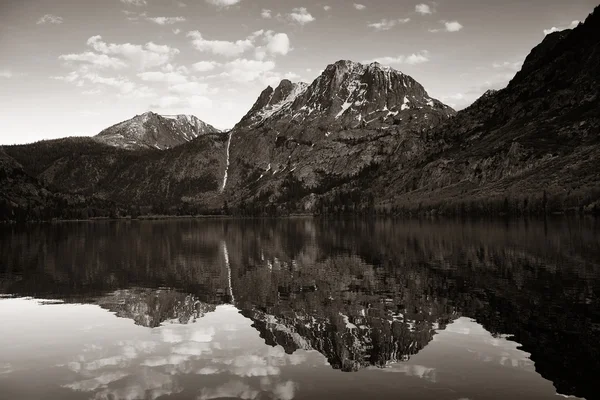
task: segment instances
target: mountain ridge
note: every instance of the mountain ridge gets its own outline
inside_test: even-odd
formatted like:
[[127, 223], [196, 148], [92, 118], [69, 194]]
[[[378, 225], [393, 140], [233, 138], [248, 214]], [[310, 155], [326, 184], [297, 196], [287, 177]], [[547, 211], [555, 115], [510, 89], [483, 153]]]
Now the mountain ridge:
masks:
[[128, 149], [153, 148], [164, 150], [186, 143], [204, 134], [219, 133], [219, 130], [192, 115], [162, 115], [149, 111], [105, 129], [95, 136], [96, 140], [109, 145]]
[[[365, 65], [344, 60], [331, 64], [310, 84], [282, 80], [277, 87], [267, 87], [241, 121], [229, 132], [207, 134], [154, 156], [141, 150], [121, 152], [103, 147], [101, 143], [58, 141], [41, 144], [3, 147], [5, 154], [21, 166], [25, 173], [60, 192], [90, 195], [97, 194], [108, 200], [148, 206], [159, 203], [175, 209], [190, 208], [242, 214], [283, 214], [297, 212], [316, 214], [378, 212], [386, 214], [415, 213], [470, 214], [542, 214], [556, 212], [600, 212], [600, 172], [594, 162], [600, 158], [598, 77], [593, 72], [600, 69], [600, 6], [581, 24], [572, 30], [549, 34], [527, 57], [522, 68], [504, 89], [487, 92], [471, 105], [458, 113], [430, 96], [418, 82], [399, 71], [374, 63]], [[68, 142], [76, 151], [60, 149]]]

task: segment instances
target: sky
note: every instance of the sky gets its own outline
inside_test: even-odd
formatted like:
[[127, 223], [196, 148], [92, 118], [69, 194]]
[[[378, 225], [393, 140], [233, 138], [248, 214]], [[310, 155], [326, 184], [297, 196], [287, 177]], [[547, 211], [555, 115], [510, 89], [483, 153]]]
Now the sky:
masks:
[[434, 2], [396, 0], [160, 0], [1, 0], [0, 5], [0, 144], [24, 143], [69, 136], [92, 136], [111, 125], [148, 111], [164, 114], [192, 114], [220, 129], [232, 128], [250, 108], [266, 85], [276, 86], [282, 78], [311, 83], [327, 65], [342, 59], [364, 62], [379, 61], [415, 78], [434, 97], [457, 109], [465, 108], [487, 90], [503, 88], [519, 69], [528, 53], [551, 31], [566, 29], [585, 19], [598, 4], [598, 0], [438, 0]]

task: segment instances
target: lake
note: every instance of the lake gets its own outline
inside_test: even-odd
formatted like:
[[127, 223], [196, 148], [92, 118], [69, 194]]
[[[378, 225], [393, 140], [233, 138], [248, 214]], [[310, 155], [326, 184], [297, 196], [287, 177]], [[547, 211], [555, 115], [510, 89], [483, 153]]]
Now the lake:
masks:
[[302, 218], [275, 220], [206, 220], [79, 222], [0, 227], [0, 399], [282, 399], [515, 399], [598, 398], [600, 363], [600, 222], [594, 219], [562, 218], [547, 220], [484, 221], [432, 220], [326, 220]]

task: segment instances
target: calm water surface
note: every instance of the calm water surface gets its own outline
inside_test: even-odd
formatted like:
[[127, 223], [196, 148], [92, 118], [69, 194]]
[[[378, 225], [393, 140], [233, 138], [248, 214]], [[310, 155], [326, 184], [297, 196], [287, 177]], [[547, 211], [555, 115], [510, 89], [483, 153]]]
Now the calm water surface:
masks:
[[0, 399], [282, 399], [558, 399], [557, 395], [592, 399], [600, 397], [600, 224], [592, 219], [498, 222], [360, 220], [330, 221], [295, 219], [254, 221], [210, 220], [63, 223], [0, 228]]

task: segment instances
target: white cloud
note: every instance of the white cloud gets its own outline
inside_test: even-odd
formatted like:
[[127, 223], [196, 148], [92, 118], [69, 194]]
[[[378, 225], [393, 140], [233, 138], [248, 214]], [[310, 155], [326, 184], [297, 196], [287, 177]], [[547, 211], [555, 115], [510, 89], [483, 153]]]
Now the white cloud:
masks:
[[206, 72], [214, 70], [220, 64], [214, 61], [201, 61], [192, 65], [192, 67], [195, 71], [202, 72]]
[[264, 76], [265, 73], [272, 71], [275, 67], [275, 63], [272, 61], [264, 61], [244, 59], [236, 59], [224, 65], [226, 75], [235, 81], [242, 82], [250, 82], [258, 79]]
[[577, 27], [581, 21], [577, 20], [573, 20], [569, 26], [553, 27], [549, 29], [545, 29], [544, 31], [544, 35], [548, 35], [548, 34], [569, 29], [573, 29]]
[[141, 69], [146, 69], [163, 65], [169, 62], [175, 55], [179, 54], [179, 50], [165, 45], [158, 45], [150, 41], [144, 45], [136, 45], [128, 43], [121, 44], [107, 43], [103, 41], [101, 36], [92, 36], [86, 43], [99, 53], [118, 56], [128, 59]]
[[445, 22], [445, 27], [448, 32], [456, 32], [460, 31], [463, 27], [459, 22], [455, 21], [451, 21], [449, 22]]
[[239, 3], [242, 0], [206, 0], [207, 3], [220, 7], [228, 7]]
[[432, 14], [433, 11], [429, 5], [422, 3], [424, 4], [419, 4], [415, 6], [415, 11], [420, 14], [423, 15]]
[[183, 17], [150, 17], [146, 18], [148, 21], [153, 22], [160, 25], [166, 25], [173, 24], [186, 21], [187, 20]]
[[288, 14], [288, 18], [292, 21], [301, 25], [304, 25], [309, 23], [315, 21], [315, 18], [309, 13], [305, 7], [298, 7], [300, 8], [296, 8], [292, 9], [292, 12]]
[[173, 95], [168, 95], [166, 96], [162, 96], [151, 105], [151, 108], [177, 110], [179, 110], [174, 113], [179, 113], [183, 110], [195, 109], [204, 108], [208, 108], [212, 107], [212, 101], [208, 98], [203, 96], [197, 95], [192, 96], [188, 97], [181, 97]]
[[0, 78], [11, 78], [15, 75], [10, 70], [6, 69], [2, 69], [1, 71], [0, 69]]
[[251, 49], [254, 47], [252, 39], [250, 37], [242, 40], [232, 41], [216, 40], [206, 40], [199, 31], [192, 31], [187, 34], [187, 36], [192, 38], [192, 45], [198, 50], [202, 52], [207, 52], [219, 55], [231, 57], [238, 56]]
[[197, 400], [207, 400], [225, 398], [238, 398], [248, 400], [253, 400], [259, 395], [259, 391], [251, 388], [249, 385], [241, 381], [231, 381], [216, 388], [211, 388], [203, 387]]
[[523, 62], [522, 61], [518, 61], [516, 62], [508, 62], [498, 63], [496, 62], [492, 64], [493, 68], [496, 69], [507, 69], [515, 71], [519, 71], [523, 64]]
[[[197, 50], [227, 57], [238, 57], [247, 51], [255, 49], [255, 54], [257, 59], [262, 60], [268, 55], [286, 55], [291, 49], [290, 41], [288, 35], [284, 33], [276, 33], [272, 31], [265, 31], [261, 30], [255, 32], [243, 40], [232, 41], [214, 40], [206, 40], [199, 31], [195, 31], [189, 32], [187, 36], [192, 38], [192, 43]], [[257, 45], [256, 41], [261, 41], [262, 45]]]
[[288, 35], [284, 33], [279, 33], [273, 34], [270, 30], [265, 33], [266, 42], [267, 40], [266, 48], [269, 53], [275, 55], [277, 54], [282, 55], [287, 55], [290, 50], [290, 41]]
[[441, 22], [445, 25], [443, 29], [429, 29], [429, 31], [433, 33], [444, 32], [451, 32], [449, 33], [457, 32], [463, 29], [463, 25], [461, 24], [457, 21], [443, 21]]
[[70, 54], [60, 55], [59, 59], [70, 62], [80, 62], [85, 63], [102, 68], [110, 68], [117, 69], [124, 68], [128, 65], [125, 62], [117, 58], [109, 56], [105, 54], [100, 54], [89, 51], [84, 53], [74, 54]]
[[187, 77], [179, 72], [170, 72], [153, 71], [149, 72], [145, 72], [139, 73], [137, 75], [141, 80], [151, 82], [163, 82], [175, 84], [176, 83], [183, 83], [187, 82]]
[[268, 19], [272, 18], [272, 11], [268, 9], [263, 9], [261, 13], [262, 18]]
[[187, 4], [183, 2], [179, 1], [175, 3], [177, 4], [177, 6], [182, 8], [187, 7]]
[[62, 17], [51, 14], [46, 14], [39, 19], [36, 24], [44, 24], [48, 23], [53, 24], [61, 24], [63, 23], [63, 19]]
[[177, 28], [175, 29], [173, 29], [173, 33], [176, 35], [179, 35], [177, 34], [181, 33], [181, 29]]
[[86, 82], [96, 85], [95, 89], [86, 90], [86, 94], [93, 94], [99, 92], [98, 86], [102, 86], [112, 88], [117, 90], [120, 97], [137, 98], [147, 98], [156, 96], [156, 93], [150, 88], [146, 86], [137, 84], [124, 77], [107, 77], [101, 76], [95, 73], [90, 73], [80, 74], [76, 72], [72, 72], [67, 75], [60, 77], [60, 76], [52, 78], [72, 83], [81, 88]]
[[362, 4], [354, 3], [353, 6], [356, 10], [365, 10], [367, 7], [366, 6]]
[[193, 82], [186, 82], [182, 83], [176, 84], [169, 86], [169, 90], [174, 93], [181, 94], [197, 95], [204, 94], [209, 94], [213, 95], [219, 92], [216, 90], [210, 90], [209, 85], [205, 83]]
[[324, 8], [323, 9], [326, 11], [330, 11], [332, 8], [331, 6], [327, 5], [326, 5], [322, 7]]
[[375, 62], [386, 65], [392, 65], [401, 64], [414, 65], [424, 63], [429, 61], [429, 52], [425, 51], [421, 51], [421, 52], [408, 55], [401, 55], [393, 57], [388, 56], [384, 57], [377, 58], [370, 60], [362, 61], [366, 64], [370, 63]]
[[80, 78], [79, 73], [75, 71], [73, 71], [68, 74], [64, 76], [56, 76], [50, 77], [53, 79], [72, 83], [76, 81]]
[[129, 5], [141, 7], [141, 6], [145, 6], [147, 5], [147, 1], [145, 0], [121, 0], [122, 3]]
[[399, 24], [404, 24], [410, 22], [410, 18], [405, 18], [403, 19], [390, 20], [384, 19], [376, 23], [372, 23], [367, 26], [371, 27], [377, 31], [383, 31], [392, 29], [394, 27]]

